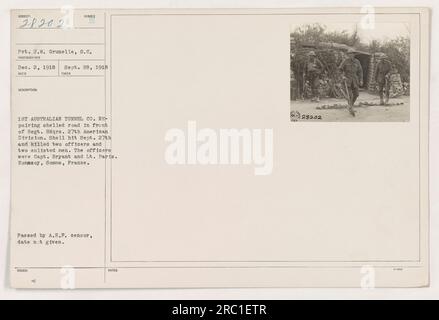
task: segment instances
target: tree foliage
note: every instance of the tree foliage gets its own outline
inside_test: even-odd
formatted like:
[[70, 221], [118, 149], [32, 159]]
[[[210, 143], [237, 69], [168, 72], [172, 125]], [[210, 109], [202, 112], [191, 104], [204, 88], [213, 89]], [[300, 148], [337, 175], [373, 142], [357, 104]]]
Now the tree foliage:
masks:
[[360, 43], [360, 39], [357, 31], [350, 33], [346, 30], [338, 31], [328, 31], [326, 26], [322, 25], [318, 23], [313, 23], [315, 24], [310, 24], [299, 27], [291, 34], [291, 38], [294, 39], [295, 43], [298, 45], [305, 43], [334, 42], [351, 46], [358, 46]]
[[[366, 51], [370, 53], [382, 52], [388, 55], [388, 56], [400, 74], [403, 82], [409, 82], [410, 76], [410, 41], [409, 37], [400, 36], [394, 39], [381, 41], [377, 40], [373, 40], [368, 43], [362, 42], [357, 30], [351, 31], [346, 30], [334, 31], [329, 31], [325, 25], [317, 23], [300, 26], [291, 33], [291, 39], [297, 51], [304, 44], [309, 45], [316, 44], [323, 42], [330, 42], [350, 46], [362, 51]], [[327, 68], [332, 69], [331, 63]], [[327, 57], [334, 57], [333, 53]]]

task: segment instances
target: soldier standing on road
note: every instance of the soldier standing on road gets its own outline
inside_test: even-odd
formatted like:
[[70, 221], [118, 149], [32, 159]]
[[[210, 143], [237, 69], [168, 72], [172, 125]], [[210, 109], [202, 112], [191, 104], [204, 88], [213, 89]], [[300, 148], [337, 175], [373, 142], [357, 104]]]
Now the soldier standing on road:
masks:
[[[378, 85], [378, 89], [380, 97], [380, 105], [384, 105], [388, 103], [390, 94], [390, 80], [389, 78], [391, 74], [392, 66], [391, 62], [386, 54], [382, 53], [378, 62], [375, 68], [375, 80]], [[384, 101], [384, 88], [385, 90], [385, 94], [386, 96]]]
[[316, 56], [315, 51], [310, 51], [308, 54], [308, 58], [306, 63], [304, 72], [306, 76], [310, 83], [312, 91], [312, 97], [311, 101], [320, 102], [319, 96], [319, 92], [320, 78], [322, 72], [324, 68], [322, 63]]
[[354, 104], [359, 95], [359, 87], [363, 85], [363, 72], [361, 64], [358, 59], [355, 58], [355, 50], [349, 49], [347, 53], [348, 57], [340, 64], [339, 68], [344, 74], [344, 88], [343, 88], [346, 92], [349, 104], [348, 109], [351, 115], [355, 117], [355, 113], [353, 109]]

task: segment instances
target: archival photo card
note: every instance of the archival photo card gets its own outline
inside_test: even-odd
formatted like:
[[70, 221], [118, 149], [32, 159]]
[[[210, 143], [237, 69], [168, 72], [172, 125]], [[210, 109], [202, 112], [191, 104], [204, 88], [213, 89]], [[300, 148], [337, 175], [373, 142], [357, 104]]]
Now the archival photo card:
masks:
[[429, 10], [421, 8], [366, 8], [228, 9], [23, 9], [11, 11], [11, 179], [10, 284], [16, 288], [224, 288], [269, 287], [421, 287], [429, 285], [428, 208]]

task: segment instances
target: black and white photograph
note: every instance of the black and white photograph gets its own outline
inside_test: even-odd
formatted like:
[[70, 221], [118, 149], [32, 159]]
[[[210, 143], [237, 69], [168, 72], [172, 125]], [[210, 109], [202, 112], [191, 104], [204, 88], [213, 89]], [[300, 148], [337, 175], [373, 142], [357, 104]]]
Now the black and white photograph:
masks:
[[410, 121], [410, 26], [405, 23], [377, 23], [367, 26], [357, 23], [339, 23], [325, 24], [316, 22], [307, 24], [291, 25], [290, 34], [290, 97], [291, 101], [290, 114], [291, 121], [329, 121], [400, 122]]

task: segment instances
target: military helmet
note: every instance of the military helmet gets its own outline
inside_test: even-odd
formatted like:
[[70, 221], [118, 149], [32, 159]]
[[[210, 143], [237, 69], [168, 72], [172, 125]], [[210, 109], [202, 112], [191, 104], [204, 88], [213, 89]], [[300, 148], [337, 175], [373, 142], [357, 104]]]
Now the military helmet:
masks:
[[316, 53], [314, 51], [310, 51], [309, 53], [308, 51], [308, 56], [316, 56]]

